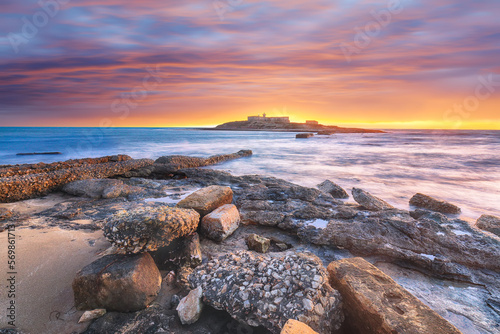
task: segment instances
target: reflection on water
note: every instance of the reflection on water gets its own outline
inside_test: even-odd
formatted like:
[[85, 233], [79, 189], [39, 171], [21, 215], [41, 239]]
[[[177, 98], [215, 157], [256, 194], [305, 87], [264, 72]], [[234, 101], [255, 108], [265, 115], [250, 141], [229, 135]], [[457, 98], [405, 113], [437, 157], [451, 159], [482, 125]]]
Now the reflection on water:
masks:
[[[253, 157], [227, 162], [212, 168], [227, 170], [235, 174], [263, 174], [279, 177], [302, 185], [313, 186], [328, 178], [346, 188], [360, 187], [386, 200], [399, 208], [408, 208], [408, 199], [418, 191], [450, 201], [462, 207], [465, 216], [476, 219], [481, 213], [500, 215], [500, 131], [446, 131], [430, 130], [392, 131], [386, 134], [339, 134], [331, 136], [318, 136], [305, 140], [296, 140], [294, 133], [207, 131], [179, 129], [121, 128], [103, 130], [91, 128], [0, 128], [0, 164], [46, 162], [85, 157], [94, 157], [112, 154], [127, 154], [135, 158], [156, 158], [163, 155], [178, 154], [202, 156], [235, 152], [241, 149], [250, 149], [254, 151]], [[61, 151], [63, 156], [37, 156], [17, 157], [16, 152]]]

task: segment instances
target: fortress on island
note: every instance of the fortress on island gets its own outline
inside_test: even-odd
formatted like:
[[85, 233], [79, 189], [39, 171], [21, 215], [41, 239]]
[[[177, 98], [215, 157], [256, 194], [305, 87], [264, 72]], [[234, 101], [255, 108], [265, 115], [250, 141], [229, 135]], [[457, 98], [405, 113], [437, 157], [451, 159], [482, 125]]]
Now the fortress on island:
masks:
[[[290, 122], [289, 116], [277, 117], [266, 117], [266, 116], [265, 112], [262, 116], [258, 115], [259, 116], [248, 116], [247, 119], [248, 122], [259, 122], [266, 123], [264, 122], [278, 123], [282, 123], [289, 124]], [[319, 125], [318, 121], [312, 120], [307, 120], [305, 124], [314, 125]]]

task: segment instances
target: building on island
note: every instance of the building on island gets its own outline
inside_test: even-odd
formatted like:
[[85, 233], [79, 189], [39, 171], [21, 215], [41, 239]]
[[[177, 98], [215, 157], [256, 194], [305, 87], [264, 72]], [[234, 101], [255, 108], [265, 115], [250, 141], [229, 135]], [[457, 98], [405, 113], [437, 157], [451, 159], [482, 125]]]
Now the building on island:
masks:
[[266, 117], [266, 116], [265, 112], [262, 116], [258, 115], [259, 116], [248, 116], [248, 121], [255, 122], [264, 122], [283, 123], [290, 123], [289, 117]]
[[312, 120], [306, 120], [306, 124], [311, 125], [317, 125], [319, 124], [318, 121]]

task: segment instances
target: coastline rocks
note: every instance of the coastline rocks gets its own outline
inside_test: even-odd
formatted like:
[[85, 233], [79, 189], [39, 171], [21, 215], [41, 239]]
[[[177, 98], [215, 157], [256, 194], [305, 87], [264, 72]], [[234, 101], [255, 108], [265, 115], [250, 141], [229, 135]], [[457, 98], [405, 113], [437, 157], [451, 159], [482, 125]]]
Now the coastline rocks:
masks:
[[383, 210], [394, 209], [394, 207], [389, 204], [381, 199], [361, 189], [357, 188], [352, 188], [352, 194], [355, 201], [368, 210], [373, 211], [378, 211]]
[[429, 210], [446, 214], [460, 214], [462, 209], [450, 203], [443, 201], [438, 200], [427, 195], [422, 194], [417, 192], [410, 200], [409, 204], [416, 207], [423, 208]]
[[482, 215], [476, 222], [476, 226], [481, 229], [492, 233], [498, 235], [496, 236], [500, 236], [500, 217], [498, 217], [490, 215]]
[[349, 196], [347, 192], [341, 187], [335, 183], [329, 180], [325, 180], [325, 181], [318, 185], [317, 188], [323, 192], [330, 194], [334, 198], [341, 199], [345, 199], [349, 198]]
[[329, 333], [340, 328], [343, 320], [339, 293], [330, 287], [325, 269], [318, 258], [310, 254], [292, 252], [261, 255], [253, 252], [245, 251], [237, 251], [211, 260], [195, 269], [188, 278], [191, 288], [203, 287], [204, 302], [219, 310], [225, 310], [234, 318], [251, 326], [263, 326], [275, 333], [279, 333], [288, 319], [298, 319], [320, 333]]
[[178, 312], [179, 317], [182, 324], [187, 325], [195, 323], [200, 317], [201, 313], [203, 309], [202, 297], [203, 291], [201, 287], [191, 290], [187, 296], [182, 299], [176, 309]]
[[145, 308], [149, 303], [155, 299], [160, 289], [162, 279], [160, 273], [151, 256], [147, 253], [132, 255], [108, 255], [101, 258], [88, 265], [78, 272], [72, 284], [75, 301], [75, 305], [78, 310], [91, 310], [99, 308], [104, 308], [109, 311], [130, 312], [137, 311]]
[[103, 229], [105, 237], [121, 251], [129, 253], [135, 253], [158, 250], [158, 248], [167, 246], [174, 240], [180, 237], [188, 235], [194, 232], [198, 227], [200, 215], [194, 210], [178, 208], [172, 208], [165, 204], [157, 204], [144, 204], [138, 205], [128, 210], [123, 210], [116, 213], [105, 221]]
[[122, 181], [113, 179], [91, 179], [85, 180], [74, 181], [67, 184], [61, 189], [67, 193], [72, 195], [92, 198], [96, 199], [101, 198], [116, 198], [122, 196], [127, 196], [131, 191], [131, 187], [125, 185]]
[[300, 134], [296, 134], [296, 139], [305, 139], [309, 138], [314, 137], [314, 133], [298, 133]]
[[157, 164], [167, 164], [171, 165], [177, 169], [199, 167], [210, 165], [223, 162], [229, 160], [250, 156], [254, 153], [250, 150], [241, 150], [236, 153], [220, 155], [216, 155], [205, 158], [185, 156], [179, 155], [163, 156], [159, 158], [154, 162]]
[[293, 319], [289, 319], [285, 324], [280, 334], [318, 334], [317, 332], [313, 330], [307, 325], [299, 321]]
[[233, 197], [233, 192], [230, 187], [221, 186], [215, 185], [214, 185], [201, 189], [191, 194], [182, 200], [177, 204], [177, 207], [182, 208], [193, 209], [197, 211], [202, 217], [206, 215], [217, 208], [225, 204], [231, 204]]
[[240, 221], [240, 217], [239, 212], [236, 206], [232, 204], [225, 204], [208, 214], [204, 216], [201, 222], [200, 227], [202, 233], [209, 238], [215, 241], [220, 242], [224, 240], [234, 232], [239, 226]]
[[271, 240], [267, 238], [260, 236], [256, 234], [251, 234], [247, 237], [246, 242], [247, 244], [249, 249], [253, 250], [260, 253], [266, 253], [268, 250], [271, 244]]
[[195, 231], [193, 234], [173, 240], [167, 247], [161, 247], [156, 251], [149, 252], [160, 270], [170, 270], [185, 266], [194, 268], [202, 263], [202, 255], [200, 247], [199, 235]]
[[139, 169], [153, 164], [152, 160], [147, 159], [133, 160], [129, 160], [124, 157], [118, 156], [115, 158], [109, 157], [94, 159], [81, 159], [77, 161], [68, 161], [49, 165], [41, 164], [37, 166], [29, 165], [32, 169], [28, 167], [7, 167], [0, 169], [0, 202], [13, 202], [28, 199], [61, 189], [64, 185], [73, 181], [88, 179], [101, 179], [124, 174], [130, 170]]
[[6, 220], [10, 218], [13, 214], [12, 211], [6, 208], [0, 208], [0, 221]]
[[329, 263], [328, 270], [332, 286], [338, 290], [342, 296], [346, 313], [346, 325], [359, 333], [423, 333], [462, 334], [459, 330], [449, 323], [373, 265], [361, 258], [350, 258]]

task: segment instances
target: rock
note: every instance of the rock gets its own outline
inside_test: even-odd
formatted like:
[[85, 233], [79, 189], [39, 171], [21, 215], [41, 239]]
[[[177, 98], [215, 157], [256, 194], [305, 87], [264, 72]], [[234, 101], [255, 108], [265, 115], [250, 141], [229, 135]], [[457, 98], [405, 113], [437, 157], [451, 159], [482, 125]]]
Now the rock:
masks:
[[104, 308], [109, 311], [130, 312], [141, 310], [148, 306], [150, 302], [155, 299], [160, 289], [161, 283], [161, 275], [151, 256], [147, 253], [132, 255], [108, 255], [101, 258], [88, 265], [78, 272], [72, 284], [75, 301], [75, 305], [78, 310], [91, 310], [100, 308]]
[[178, 304], [179, 306], [180, 300], [179, 296], [174, 294], [175, 295], [172, 295], [170, 302], [170, 306], [172, 309], [177, 308]]
[[93, 198], [97, 199], [100, 198], [114, 198], [128, 195], [130, 191], [129, 187], [119, 180], [111, 179], [91, 179], [85, 180], [74, 181], [65, 185], [62, 190], [67, 193], [72, 195]]
[[313, 330], [307, 325], [299, 321], [293, 319], [289, 319], [285, 324], [280, 334], [318, 334], [317, 332]]
[[332, 262], [328, 267], [330, 282], [334, 288], [338, 289], [342, 295], [346, 314], [346, 325], [359, 333], [421, 333], [460, 334], [461, 332], [382, 272], [362, 258], [351, 258]]
[[201, 313], [203, 309], [202, 297], [203, 291], [201, 287], [191, 290], [187, 296], [182, 299], [176, 309], [178, 313], [181, 323], [187, 325], [195, 323], [200, 317]]
[[250, 150], [240, 150], [239, 152], [231, 154], [219, 155], [210, 156], [209, 158], [204, 158], [185, 156], [177, 155], [167, 156], [163, 156], [159, 158], [155, 161], [155, 164], [167, 164], [171, 165], [176, 169], [200, 167], [211, 165], [229, 160], [237, 159], [239, 158], [251, 156], [254, 153]]
[[87, 322], [101, 317], [105, 314], [106, 314], [106, 309], [94, 309], [96, 310], [86, 311], [84, 312], [80, 318], [78, 322], [79, 323]]
[[314, 136], [314, 133], [298, 133], [300, 134], [296, 134], [296, 139], [306, 139]]
[[232, 204], [225, 204], [208, 214], [203, 217], [201, 223], [201, 232], [206, 236], [211, 239], [219, 242], [224, 240], [230, 235], [238, 228], [240, 221], [240, 217], [239, 212], [236, 206]]
[[94, 321], [83, 334], [136, 334], [171, 333], [170, 329], [175, 325], [175, 315], [169, 315], [169, 311], [157, 304], [154, 304], [144, 310], [132, 313], [127, 313], [109, 312], [102, 317]]
[[12, 211], [6, 208], [0, 208], [0, 221], [6, 220], [10, 218], [13, 214]]
[[333, 198], [345, 199], [349, 198], [349, 196], [345, 190], [341, 187], [335, 183], [329, 180], [326, 180], [317, 186], [319, 190], [326, 193], [331, 194]]
[[251, 234], [247, 237], [246, 241], [249, 248], [249, 249], [254, 250], [261, 253], [266, 253], [270, 247], [271, 243], [270, 239], [260, 236], [256, 234]]
[[152, 203], [137, 204], [133, 209], [119, 211], [109, 218], [105, 220], [103, 229], [105, 237], [119, 249], [124, 252], [131, 253], [137, 253], [147, 251], [154, 251], [162, 247], [168, 246], [172, 241], [180, 237], [188, 235], [194, 232], [198, 228], [199, 220], [199, 214], [194, 210], [170, 207], [166, 204]]
[[386, 210], [395, 208], [389, 204], [381, 199], [372, 195], [364, 190], [357, 188], [353, 188], [352, 191], [353, 197], [355, 201], [368, 210], [375, 211]]
[[411, 198], [409, 203], [413, 206], [422, 208], [437, 212], [448, 214], [460, 214], [462, 209], [450, 203], [443, 201], [438, 200], [426, 195], [418, 193]]
[[282, 327], [288, 319], [298, 319], [320, 333], [329, 333], [340, 328], [343, 319], [338, 292], [332, 289], [328, 282], [328, 278], [324, 267], [318, 258], [310, 254], [289, 252], [270, 254], [262, 254], [246, 251], [239, 251], [210, 260], [195, 269], [188, 278], [191, 288], [202, 287], [203, 291], [204, 302], [219, 310], [225, 310], [235, 319], [254, 327], [263, 326], [274, 333], [280, 333]]
[[230, 187], [228, 187], [213, 185], [199, 190], [191, 194], [182, 200], [177, 204], [177, 207], [182, 208], [194, 209], [203, 217], [217, 208], [225, 204], [231, 204], [233, 197], [233, 193]]
[[161, 247], [156, 251], [150, 252], [155, 262], [160, 270], [170, 270], [185, 266], [191, 267], [195, 267], [201, 264], [202, 260], [202, 256], [200, 246], [199, 236], [195, 231], [193, 234], [173, 240], [167, 247]]
[[153, 160], [145, 159], [133, 160], [127, 156], [116, 156], [91, 159], [85, 159], [71, 160], [49, 164], [26, 165], [12, 166], [4, 166], [0, 168], [0, 202], [13, 202], [36, 197], [53, 191], [60, 190], [64, 185], [77, 180], [96, 179], [102, 179], [121, 175], [135, 169], [139, 169], [153, 164]]
[[500, 217], [498, 217], [490, 215], [483, 215], [476, 221], [476, 226], [481, 229], [495, 234], [500, 237]]

